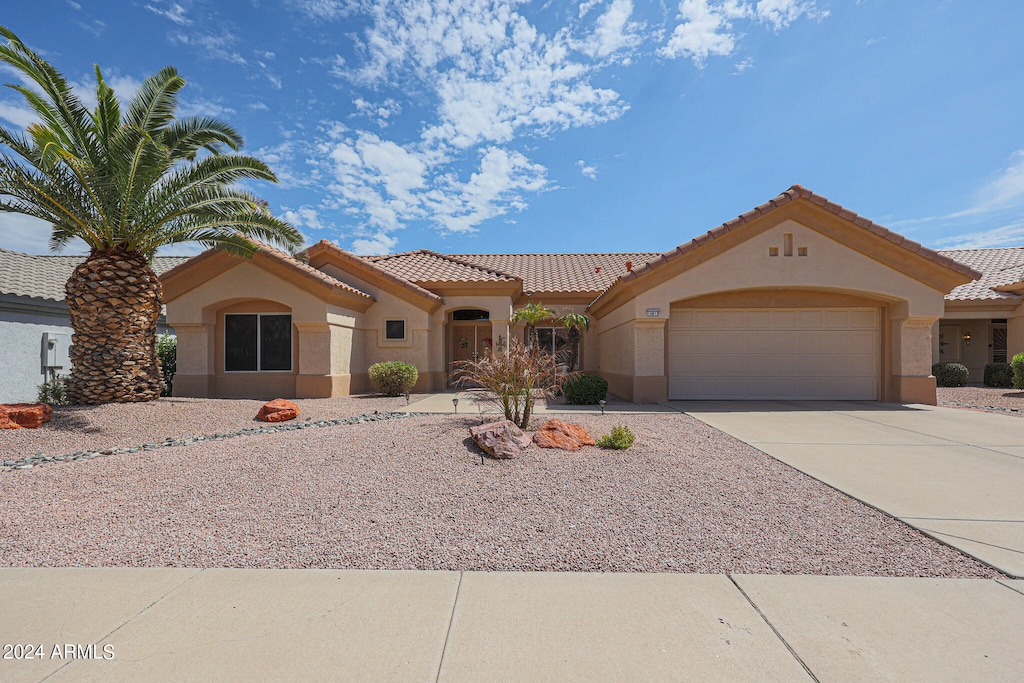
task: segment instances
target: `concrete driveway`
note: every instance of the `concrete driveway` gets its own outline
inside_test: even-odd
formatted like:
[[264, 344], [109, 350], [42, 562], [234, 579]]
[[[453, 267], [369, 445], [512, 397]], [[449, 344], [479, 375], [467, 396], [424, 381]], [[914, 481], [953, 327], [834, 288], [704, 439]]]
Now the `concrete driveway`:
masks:
[[764, 402], [685, 401], [669, 405], [731, 435], [845, 493], [890, 514], [924, 532], [1015, 577], [1024, 577], [1024, 418], [942, 407], [854, 402]]

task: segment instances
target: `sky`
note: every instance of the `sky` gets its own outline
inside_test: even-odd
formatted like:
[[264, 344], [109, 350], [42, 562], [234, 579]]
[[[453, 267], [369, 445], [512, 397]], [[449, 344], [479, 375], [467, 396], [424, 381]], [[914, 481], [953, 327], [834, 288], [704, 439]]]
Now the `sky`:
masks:
[[[6, 4], [0, 21], [65, 74], [88, 102], [95, 63], [125, 100], [145, 77], [171, 64], [189, 81], [181, 96], [180, 115], [213, 115], [232, 124], [245, 136], [245, 151], [266, 160], [281, 182], [247, 185], [314, 242], [325, 238], [354, 253], [374, 254], [426, 249], [449, 253], [667, 251], [799, 184], [934, 249], [1024, 246], [1024, 3], [1015, 0], [603, 0], [533, 2], [466, 0], [35, 0]], [[47, 254], [49, 227], [28, 217], [0, 213], [0, 248]], [[0, 88], [0, 125], [19, 130], [33, 119], [17, 92]], [[193, 254], [202, 247], [180, 245], [162, 253]], [[4, 82], [18, 82], [13, 71], [0, 69]]]

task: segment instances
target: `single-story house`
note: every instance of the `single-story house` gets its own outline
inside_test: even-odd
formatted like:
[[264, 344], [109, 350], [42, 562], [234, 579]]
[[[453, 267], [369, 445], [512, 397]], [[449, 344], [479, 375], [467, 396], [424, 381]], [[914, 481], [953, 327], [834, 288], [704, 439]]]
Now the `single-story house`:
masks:
[[[72, 336], [68, 309], [64, 301], [64, 286], [76, 267], [84, 260], [84, 256], [33, 255], [0, 249], [0, 403], [35, 401], [38, 387], [51, 375], [70, 373], [68, 351]], [[157, 275], [186, 261], [189, 257], [156, 257], [152, 265]], [[170, 331], [162, 318], [158, 326], [160, 332]]]
[[[666, 253], [490, 254], [442, 254], [427, 250], [366, 257], [355, 256], [324, 240], [308, 248], [305, 262], [267, 246], [248, 261], [211, 249], [162, 274], [168, 321], [178, 334], [177, 395], [208, 397], [329, 397], [368, 390], [367, 368], [378, 361], [397, 360], [414, 364], [420, 373], [417, 391], [438, 391], [448, 386], [454, 362], [506, 348], [510, 337], [522, 338], [523, 328], [510, 323], [513, 311], [529, 302], [587, 314], [593, 323], [582, 339], [580, 369], [607, 378], [612, 393], [640, 403], [679, 399], [851, 399], [935, 403], [936, 393], [930, 365], [939, 358], [964, 359], [978, 382], [983, 364], [1024, 350], [1024, 249], [936, 252], [888, 230], [800, 186]], [[541, 344], [555, 351], [565, 338], [553, 320], [539, 331]]]

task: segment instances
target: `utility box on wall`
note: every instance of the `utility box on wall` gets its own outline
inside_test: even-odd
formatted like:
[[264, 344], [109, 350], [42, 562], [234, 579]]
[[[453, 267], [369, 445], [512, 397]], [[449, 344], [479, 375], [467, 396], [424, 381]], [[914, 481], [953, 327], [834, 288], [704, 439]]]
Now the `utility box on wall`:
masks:
[[47, 370], [59, 370], [70, 371], [69, 349], [71, 338], [69, 334], [51, 333], [43, 333], [42, 338], [41, 360], [43, 368]]

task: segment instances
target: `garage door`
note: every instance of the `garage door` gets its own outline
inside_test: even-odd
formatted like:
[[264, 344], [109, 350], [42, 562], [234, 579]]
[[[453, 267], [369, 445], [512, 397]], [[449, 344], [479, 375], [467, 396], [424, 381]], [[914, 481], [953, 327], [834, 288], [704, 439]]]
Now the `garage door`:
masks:
[[676, 400], [695, 399], [844, 399], [875, 400], [879, 399], [880, 353], [880, 316], [877, 308], [832, 308], [825, 309], [674, 309], [671, 313], [669, 328], [669, 397]]

